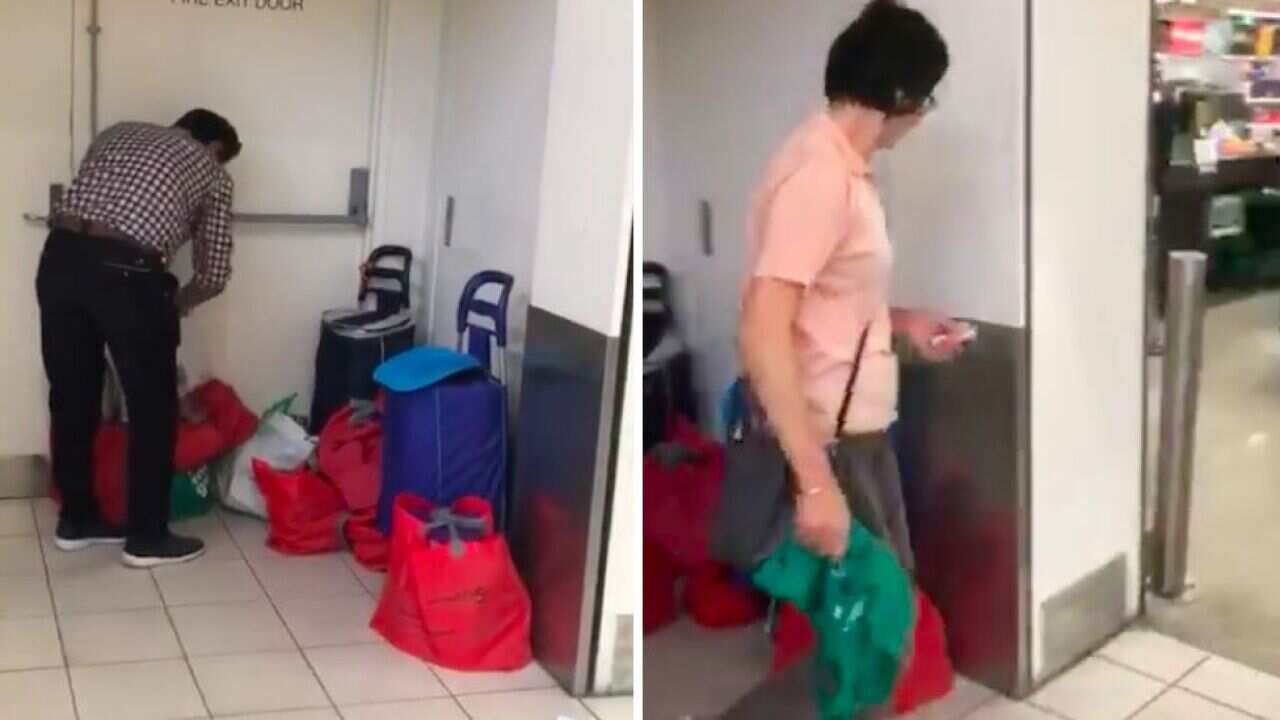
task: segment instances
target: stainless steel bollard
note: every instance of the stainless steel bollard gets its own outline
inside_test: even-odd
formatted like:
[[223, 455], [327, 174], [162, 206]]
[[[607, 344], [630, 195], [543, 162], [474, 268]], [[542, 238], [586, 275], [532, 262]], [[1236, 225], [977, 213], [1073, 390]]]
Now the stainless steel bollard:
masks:
[[1168, 599], [1183, 600], [1188, 590], [1188, 545], [1194, 462], [1195, 431], [1203, 352], [1203, 331], [1205, 308], [1205, 282], [1207, 258], [1203, 252], [1171, 252], [1169, 257], [1167, 307], [1167, 346], [1164, 358], [1161, 399], [1160, 437], [1157, 476], [1156, 540], [1152, 586], [1157, 594]]

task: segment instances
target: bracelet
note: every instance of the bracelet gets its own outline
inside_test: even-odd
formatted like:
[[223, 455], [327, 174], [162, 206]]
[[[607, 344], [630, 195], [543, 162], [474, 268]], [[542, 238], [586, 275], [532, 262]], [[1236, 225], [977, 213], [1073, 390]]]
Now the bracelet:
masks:
[[797, 491], [796, 495], [802, 497], [812, 497], [823, 493], [827, 491], [827, 488], [823, 486], [815, 486], [815, 487], [804, 489]]

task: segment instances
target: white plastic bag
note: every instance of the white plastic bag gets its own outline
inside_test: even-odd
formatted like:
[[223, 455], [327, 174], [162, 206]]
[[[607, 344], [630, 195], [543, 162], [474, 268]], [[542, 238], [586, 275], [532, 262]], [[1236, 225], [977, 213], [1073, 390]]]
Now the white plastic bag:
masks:
[[304, 464], [315, 453], [316, 441], [288, 413], [292, 397], [275, 405], [264, 414], [255, 435], [233, 454], [225, 466], [217, 471], [220, 498], [224, 505], [233, 510], [267, 519], [266, 506], [253, 474], [252, 461], [257, 459], [278, 470], [292, 470]]

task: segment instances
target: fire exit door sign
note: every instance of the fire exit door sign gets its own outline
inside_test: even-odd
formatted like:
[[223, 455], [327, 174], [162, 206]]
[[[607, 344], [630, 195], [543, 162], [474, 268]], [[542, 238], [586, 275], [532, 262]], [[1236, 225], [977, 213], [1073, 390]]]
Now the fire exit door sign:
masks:
[[170, 0], [171, 5], [202, 7], [232, 8], [251, 9], [263, 11], [304, 11], [304, 0]]

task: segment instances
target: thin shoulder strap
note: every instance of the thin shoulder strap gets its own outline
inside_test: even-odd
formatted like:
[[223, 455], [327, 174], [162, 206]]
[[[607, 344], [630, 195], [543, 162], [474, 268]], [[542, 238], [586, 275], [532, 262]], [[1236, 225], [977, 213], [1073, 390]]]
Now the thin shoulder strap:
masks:
[[835, 437], [838, 439], [843, 436], [846, 424], [846, 417], [849, 410], [856, 382], [859, 375], [871, 327], [871, 322], [862, 331], [850, 374], [848, 378], [839, 412]]

